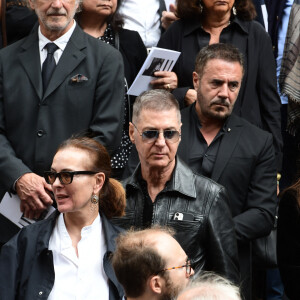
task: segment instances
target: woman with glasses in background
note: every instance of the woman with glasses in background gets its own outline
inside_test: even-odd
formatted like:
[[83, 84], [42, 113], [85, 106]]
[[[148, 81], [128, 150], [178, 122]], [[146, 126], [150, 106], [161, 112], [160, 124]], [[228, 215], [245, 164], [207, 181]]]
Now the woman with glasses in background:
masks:
[[0, 299], [12, 300], [17, 299], [27, 300], [36, 299], [105, 299], [109, 300], [122, 299], [123, 291], [121, 286], [116, 279], [110, 260], [110, 255], [115, 249], [114, 241], [121, 229], [110, 223], [108, 219], [123, 215], [125, 206], [125, 195], [124, 190], [119, 182], [110, 178], [111, 169], [109, 156], [105, 148], [93, 139], [85, 137], [73, 137], [62, 143], [55, 154], [50, 171], [45, 172], [45, 179], [52, 187], [58, 210], [47, 219], [25, 227], [11, 240], [3, 247], [0, 259]]

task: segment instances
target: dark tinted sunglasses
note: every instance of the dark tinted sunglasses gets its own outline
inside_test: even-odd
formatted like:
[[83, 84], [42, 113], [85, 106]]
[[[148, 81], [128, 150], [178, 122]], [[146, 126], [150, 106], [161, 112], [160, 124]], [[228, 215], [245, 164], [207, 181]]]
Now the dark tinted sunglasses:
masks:
[[74, 175], [82, 175], [80, 174], [87, 175], [92, 175], [97, 173], [98, 172], [88, 171], [63, 171], [58, 173], [53, 171], [45, 171], [44, 173], [44, 177], [47, 183], [49, 184], [53, 184], [58, 176], [60, 183], [64, 185], [71, 184], [73, 180]]
[[162, 132], [165, 139], [167, 141], [171, 143], [174, 143], [178, 141], [181, 135], [180, 134], [177, 130], [165, 130], [161, 131], [157, 130], [148, 130], [144, 131], [141, 133], [138, 129], [134, 123], [132, 123], [139, 133], [142, 138], [143, 141], [147, 143], [151, 143], [155, 141], [159, 136], [160, 132]]

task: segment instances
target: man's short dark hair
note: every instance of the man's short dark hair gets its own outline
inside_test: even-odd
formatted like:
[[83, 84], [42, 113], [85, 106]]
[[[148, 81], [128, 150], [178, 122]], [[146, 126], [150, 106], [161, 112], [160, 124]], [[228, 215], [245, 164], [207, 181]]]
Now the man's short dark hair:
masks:
[[[166, 265], [165, 259], [163, 259], [155, 248], [155, 242], [148, 238], [149, 234], [162, 233], [172, 235], [172, 231], [170, 230], [159, 227], [155, 227], [144, 230], [136, 231], [131, 230], [119, 235], [116, 241], [116, 250], [113, 255], [112, 262], [113, 267], [118, 280], [124, 288], [125, 294], [126, 296], [135, 298], [140, 296], [145, 292], [147, 280], [153, 275], [157, 275], [160, 271], [164, 269]], [[164, 273], [160, 274], [164, 277]]]
[[236, 62], [240, 64], [243, 70], [243, 75], [244, 73], [244, 65], [243, 56], [242, 54], [237, 48], [230, 44], [218, 43], [219, 44], [215, 44], [209, 45], [201, 49], [198, 54], [196, 58], [195, 65], [195, 70], [197, 73], [199, 77], [199, 79], [201, 79], [203, 75], [204, 69], [209, 61], [213, 59], [219, 59], [223, 60], [227, 62]]
[[141, 95], [137, 97], [134, 103], [133, 108], [133, 113], [132, 120], [134, 123], [138, 121], [140, 114], [143, 109], [149, 110], [160, 111], [175, 109], [177, 113], [178, 121], [181, 124], [181, 118], [179, 105], [175, 97], [169, 92], [165, 90], [161, 89], [154, 89], [142, 93]]

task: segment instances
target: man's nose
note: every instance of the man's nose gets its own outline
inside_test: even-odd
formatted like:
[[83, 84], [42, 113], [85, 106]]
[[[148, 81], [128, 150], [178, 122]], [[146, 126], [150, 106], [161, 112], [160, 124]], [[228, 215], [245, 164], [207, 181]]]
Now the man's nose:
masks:
[[155, 145], [156, 145], [161, 147], [165, 145], [166, 143], [164, 135], [164, 132], [162, 131], [160, 132], [159, 133], [157, 140], [156, 138]]
[[229, 96], [229, 89], [227, 84], [223, 84], [223, 85], [219, 87], [219, 94], [218, 92], [219, 97], [226, 98], [230, 97]]
[[55, 8], [59, 8], [63, 6], [62, 4], [63, 0], [52, 0], [51, 6]]

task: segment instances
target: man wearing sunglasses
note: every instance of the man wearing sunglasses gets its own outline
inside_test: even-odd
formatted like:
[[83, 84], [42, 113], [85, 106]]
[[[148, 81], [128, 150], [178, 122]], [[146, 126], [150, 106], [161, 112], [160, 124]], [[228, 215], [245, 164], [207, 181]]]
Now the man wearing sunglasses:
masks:
[[239, 281], [236, 241], [233, 224], [227, 203], [227, 196], [224, 188], [207, 178], [194, 174], [176, 155], [178, 146], [181, 139], [181, 118], [178, 103], [172, 94], [164, 90], [150, 90], [137, 97], [133, 107], [133, 115], [129, 130], [131, 141], [135, 144], [140, 160], [140, 164], [131, 177], [125, 180], [123, 184], [127, 195], [126, 215], [119, 219], [114, 219], [115, 223], [127, 229], [133, 226], [137, 228], [148, 228], [155, 224], [171, 226], [176, 232], [175, 237], [190, 258], [192, 265], [196, 272], [202, 269], [215, 271], [236, 282]]
[[113, 255], [112, 262], [113, 267], [118, 280], [123, 286], [127, 300], [139, 299], [140, 300], [170, 300], [175, 298], [181, 290], [187, 286], [189, 279], [194, 273], [189, 260], [185, 252], [173, 237], [173, 231], [164, 229], [159, 227], [138, 231], [129, 231], [121, 234], [116, 241], [116, 249]]

